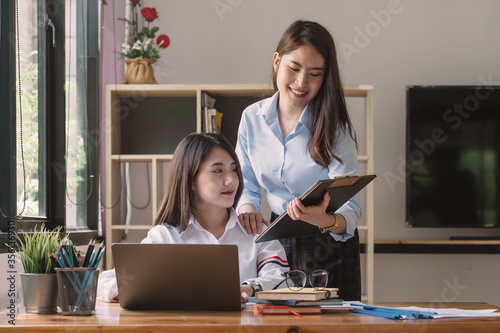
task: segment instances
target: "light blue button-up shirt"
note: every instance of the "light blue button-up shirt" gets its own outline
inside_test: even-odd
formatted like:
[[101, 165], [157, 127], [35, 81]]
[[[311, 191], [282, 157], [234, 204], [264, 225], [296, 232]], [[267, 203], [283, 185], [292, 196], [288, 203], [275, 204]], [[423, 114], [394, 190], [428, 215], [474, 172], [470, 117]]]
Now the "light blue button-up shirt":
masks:
[[[277, 107], [279, 91], [273, 96], [253, 104], [244, 110], [239, 127], [236, 150], [242, 169], [244, 181], [244, 189], [237, 208], [244, 204], [252, 204], [257, 210], [261, 210], [261, 186], [265, 191], [267, 199], [272, 210], [279, 215], [285, 212], [288, 205], [295, 197], [299, 197], [317, 181], [340, 176], [357, 174], [357, 151], [354, 141], [349, 134], [339, 130], [338, 138], [334, 154], [342, 160], [342, 164], [333, 159], [326, 170], [314, 161], [309, 152], [308, 147], [309, 134], [312, 125], [313, 109], [311, 102], [306, 106], [294, 130], [283, 140], [279, 124]], [[345, 234], [330, 234], [337, 240], [344, 241], [353, 236], [361, 215], [361, 209], [358, 195], [341, 207], [336, 213], [341, 214], [347, 221]]]

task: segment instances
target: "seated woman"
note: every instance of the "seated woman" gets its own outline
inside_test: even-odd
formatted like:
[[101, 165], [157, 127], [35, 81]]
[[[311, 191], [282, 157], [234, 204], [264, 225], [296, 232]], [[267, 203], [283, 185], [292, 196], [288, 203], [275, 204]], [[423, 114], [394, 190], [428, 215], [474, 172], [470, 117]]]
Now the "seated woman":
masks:
[[[223, 136], [210, 133], [193, 133], [183, 139], [176, 149], [169, 170], [165, 195], [155, 221], [155, 225], [141, 243], [185, 244], [234, 244], [238, 246], [242, 301], [246, 301], [249, 296], [253, 296], [255, 291], [271, 289], [282, 280], [282, 274], [289, 269], [283, 246], [277, 241], [254, 243], [254, 236], [248, 234], [245, 229], [238, 221], [234, 208], [242, 192], [243, 184], [241, 170], [237, 156], [233, 148]], [[102, 272], [99, 277], [97, 299], [108, 301], [118, 298], [118, 293], [115, 269]]]

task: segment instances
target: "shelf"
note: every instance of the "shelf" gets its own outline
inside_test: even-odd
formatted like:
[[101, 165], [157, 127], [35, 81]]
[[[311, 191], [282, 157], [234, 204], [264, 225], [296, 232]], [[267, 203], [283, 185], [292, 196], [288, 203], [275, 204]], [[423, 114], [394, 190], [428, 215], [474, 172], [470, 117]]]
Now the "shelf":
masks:
[[[187, 135], [193, 132], [200, 132], [202, 128], [201, 105], [202, 92], [206, 92], [215, 98], [217, 102], [216, 106], [223, 114], [223, 134], [235, 144], [237, 128], [243, 109], [253, 102], [274, 93], [268, 84], [210, 84], [206, 85], [184, 84], [175, 85], [159, 84], [155, 85], [107, 85], [106, 90], [106, 121], [105, 125], [106, 141], [106, 194], [105, 205], [109, 207], [106, 213], [106, 223], [107, 227], [106, 244], [121, 242], [121, 230], [149, 230], [152, 226], [152, 220], [150, 225], [121, 225], [124, 219], [122, 211], [121, 193], [124, 189], [121, 171], [121, 163], [151, 163], [151, 208], [151, 215], [155, 216], [163, 198], [165, 181], [165, 168], [160, 164], [171, 162], [177, 144]], [[111, 251], [106, 252], [106, 268], [113, 268]]]
[[[374, 242], [374, 252], [380, 254], [388, 254], [392, 253], [397, 254], [500, 254], [500, 241], [492, 240], [452, 240], [379, 240]], [[361, 251], [364, 252], [365, 242], [361, 241]]]
[[358, 155], [357, 159], [359, 163], [360, 162], [362, 163], [366, 163], [371, 159], [368, 156], [364, 155]]
[[[147, 225], [122, 225], [124, 219], [121, 199], [124, 188], [121, 167], [122, 163], [146, 162], [152, 165], [147, 169], [151, 171], [151, 210], [148, 214], [155, 216], [163, 198], [165, 181], [165, 168], [162, 163], [171, 162], [176, 145], [188, 134], [202, 131], [202, 94], [205, 92], [216, 99], [215, 108], [222, 113], [222, 133], [234, 147], [236, 143], [238, 126], [243, 110], [252, 103], [274, 94], [274, 88], [268, 84], [181, 84], [125, 85], [118, 84], [106, 86], [106, 120], [103, 131], [106, 135], [106, 196], [105, 200], [106, 212], [106, 246], [122, 241], [123, 230], [147, 231], [153, 227], [153, 221]], [[373, 141], [373, 87], [369, 85], [343, 85], [345, 98], [362, 98], [364, 103], [365, 127], [357, 130], [365, 132], [365, 152], [358, 156], [358, 163], [363, 163], [364, 172], [374, 174]], [[373, 242], [374, 232], [373, 183], [367, 186], [364, 214], [365, 223], [358, 229], [365, 232], [365, 238], [369, 240], [366, 247], [366, 294], [362, 298], [373, 302], [374, 278]], [[113, 268], [111, 248], [106, 253], [106, 269]]]
[[151, 162], [155, 160], [161, 162], [168, 162], [172, 160], [173, 156], [173, 154], [143, 154], [145, 155], [139, 154], [115, 154], [110, 158], [114, 161], [123, 162]]
[[367, 97], [369, 93], [373, 90], [373, 86], [371, 85], [343, 85], [343, 89], [345, 97]]
[[107, 88], [109, 92], [117, 96], [133, 96], [156, 97], [196, 97], [199, 91], [206, 91], [215, 96], [241, 96], [246, 97], [263, 95], [263, 94], [267, 95], [274, 90], [268, 84], [214, 84], [198, 85], [186, 84], [172, 85], [168, 84], [146, 85], [130, 85], [108, 85]]
[[224, 84], [216, 85], [211, 84], [204, 87], [203, 91], [207, 92], [215, 98], [220, 97], [261, 97], [273, 95], [274, 91], [270, 86], [263, 84], [255, 84], [233, 85]]
[[112, 230], [149, 230], [153, 227], [152, 223], [151, 225], [112, 225]]
[[142, 99], [145, 97], [197, 97], [197, 86], [193, 85], [138, 85], [120, 84], [118, 85], [107, 85], [107, 92], [113, 97], [137, 97], [137, 100]]

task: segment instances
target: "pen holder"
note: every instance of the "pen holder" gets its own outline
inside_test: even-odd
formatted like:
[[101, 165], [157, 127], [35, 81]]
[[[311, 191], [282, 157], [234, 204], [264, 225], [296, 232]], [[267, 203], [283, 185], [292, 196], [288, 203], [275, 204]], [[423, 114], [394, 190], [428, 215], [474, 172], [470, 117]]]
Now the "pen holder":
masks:
[[60, 307], [63, 315], [92, 315], [95, 310], [95, 306], [97, 286], [100, 269], [98, 268], [58, 268], [56, 270], [59, 294]]

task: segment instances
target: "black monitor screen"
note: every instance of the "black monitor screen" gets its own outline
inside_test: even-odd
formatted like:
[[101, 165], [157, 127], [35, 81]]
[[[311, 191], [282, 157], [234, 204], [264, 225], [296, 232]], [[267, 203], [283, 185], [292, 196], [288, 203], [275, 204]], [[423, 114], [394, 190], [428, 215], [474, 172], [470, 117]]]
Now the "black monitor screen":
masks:
[[408, 224], [414, 227], [500, 227], [500, 87], [476, 86], [412, 86], [407, 88], [407, 132], [406, 161], [407, 165], [406, 198], [406, 216]]

